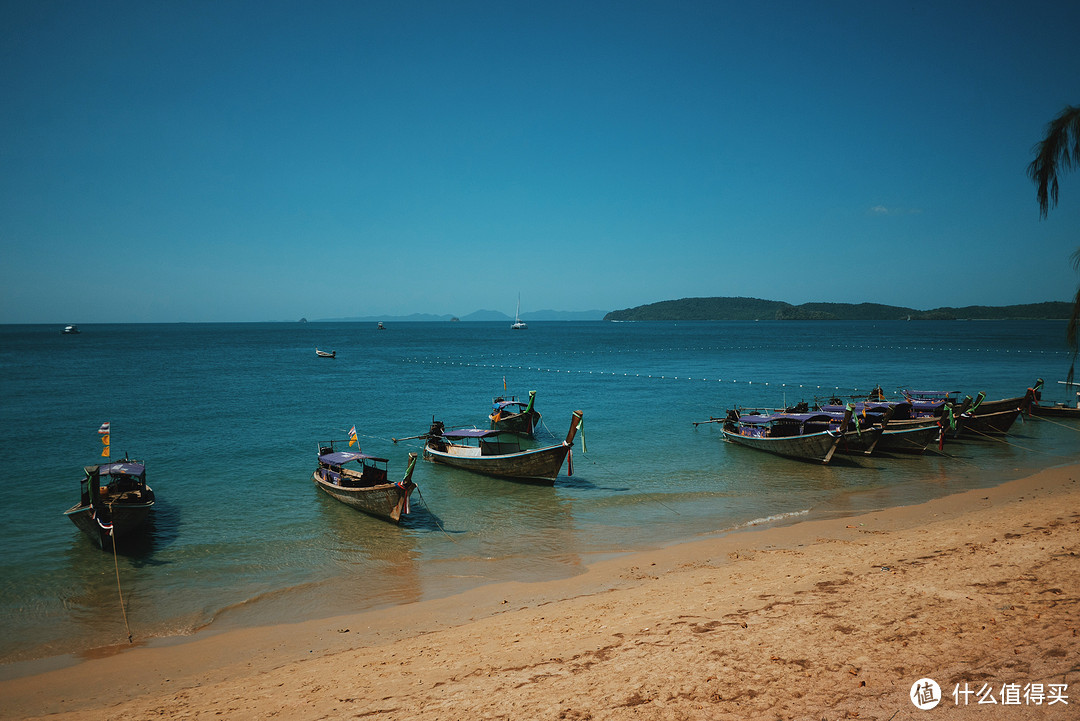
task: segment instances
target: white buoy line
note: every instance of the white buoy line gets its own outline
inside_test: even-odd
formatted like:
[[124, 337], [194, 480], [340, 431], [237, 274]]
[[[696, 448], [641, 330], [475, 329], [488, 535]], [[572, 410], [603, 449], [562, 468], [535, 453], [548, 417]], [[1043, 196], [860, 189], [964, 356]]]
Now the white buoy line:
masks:
[[[837, 391], [860, 393], [860, 388], [848, 388], [825, 385], [786, 383], [777, 382], [714, 378], [701, 378], [696, 376], [618, 372], [577, 369], [577, 370], [502, 364], [495, 364], [450, 360], [412, 359], [403, 359], [403, 362], [420, 364], [486, 368], [505, 371], [510, 370], [602, 376], [672, 381], [689, 381], [711, 383], [724, 383], [754, 385], [769, 387], [820, 390], [831, 392]], [[867, 392], [872, 389], [864, 388], [861, 392]]]
[[[638, 348], [599, 350], [556, 350], [471, 354], [470, 358], [493, 359], [504, 357], [551, 356], [588, 356], [607, 355], [668, 353], [679, 352], [734, 352], [757, 351], [784, 352], [801, 352], [808, 349], [797, 347], [780, 347], [773, 345], [723, 346], [654, 348], [644, 349]], [[1068, 355], [1070, 351], [1062, 350], [986, 348], [954, 348], [931, 346], [876, 345], [841, 344], [824, 344], [815, 346], [813, 350], [818, 351], [824, 348], [841, 351], [903, 351], [921, 353], [998, 353], [1014, 355]]]

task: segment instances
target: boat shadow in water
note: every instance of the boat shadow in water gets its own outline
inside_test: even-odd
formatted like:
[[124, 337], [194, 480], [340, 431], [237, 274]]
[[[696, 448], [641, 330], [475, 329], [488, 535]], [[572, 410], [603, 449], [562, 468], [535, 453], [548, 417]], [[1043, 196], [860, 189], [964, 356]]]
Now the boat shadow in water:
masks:
[[600, 486], [587, 479], [575, 474], [574, 476], [560, 476], [556, 482], [556, 488], [561, 488], [590, 491], [627, 492], [632, 488], [627, 487]]
[[[154, 559], [154, 554], [176, 542], [179, 537], [180, 511], [178, 507], [165, 501], [158, 500], [137, 532], [122, 538], [117, 542], [115, 550], [118, 556], [126, 558], [136, 567], [167, 565], [171, 562]], [[80, 533], [76, 540], [79, 545], [87, 544], [97, 551], [112, 555], [113, 551], [112, 545], [106, 545], [104, 549], [99, 549], [86, 539], [85, 535]]]
[[467, 530], [458, 530], [447, 528], [441, 517], [430, 510], [426, 503], [421, 500], [421, 504], [414, 504], [408, 516], [403, 516], [399, 524], [403, 528], [411, 530], [429, 532], [441, 532], [450, 535], [467, 533]]

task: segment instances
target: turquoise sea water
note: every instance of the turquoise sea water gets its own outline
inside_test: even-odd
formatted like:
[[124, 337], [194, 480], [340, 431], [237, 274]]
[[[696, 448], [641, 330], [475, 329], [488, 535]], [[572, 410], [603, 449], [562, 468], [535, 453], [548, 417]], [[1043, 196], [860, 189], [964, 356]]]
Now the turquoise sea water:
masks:
[[[1020, 395], [1040, 376], [1048, 380], [1048, 398], [1068, 368], [1063, 322], [911, 322], [532, 323], [527, 331], [510, 331], [508, 323], [399, 323], [382, 332], [365, 323], [85, 325], [78, 336], [61, 336], [57, 326], [0, 326], [0, 383], [9, 472], [0, 527], [0, 675], [16, 673], [22, 662], [127, 642], [112, 555], [96, 548], [61, 514], [77, 500], [82, 465], [99, 462], [99, 425], [111, 421], [113, 454], [145, 460], [158, 501], [148, 541], [117, 558], [129, 623], [136, 639], [192, 634], [197, 630], [322, 617], [436, 596], [500, 580], [544, 580], [578, 573], [590, 559], [737, 529], [762, 519], [778, 522], [912, 503], [977, 486], [986, 486], [1079, 458], [1078, 428], [1036, 420], [1018, 423], [1008, 441], [950, 443], [944, 456], [869, 459], [825, 467], [780, 459], [722, 442], [717, 425], [693, 426], [737, 404], [772, 406], [867, 391], [872, 387], [986, 391], [988, 399]], [[538, 443], [560, 442], [575, 408], [584, 411], [584, 441], [574, 447], [574, 477], [561, 476], [553, 488], [521, 485], [420, 462], [412, 514], [398, 527], [363, 515], [321, 494], [311, 482], [318, 441], [343, 438], [354, 423], [366, 452], [390, 458], [390, 475], [399, 477], [420, 441], [390, 441], [424, 432], [434, 417], [452, 425], [484, 425], [492, 396], [502, 392], [504, 379], [511, 394], [535, 390], [545, 429]], [[314, 347], [338, 351], [336, 360], [317, 359]]]

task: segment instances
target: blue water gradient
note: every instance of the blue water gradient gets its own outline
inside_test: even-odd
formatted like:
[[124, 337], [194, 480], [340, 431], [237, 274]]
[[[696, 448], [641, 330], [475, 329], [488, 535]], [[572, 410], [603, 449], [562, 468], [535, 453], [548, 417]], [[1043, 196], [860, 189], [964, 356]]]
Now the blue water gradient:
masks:
[[[774, 406], [883, 387], [957, 390], [994, 398], [1020, 395], [1041, 376], [1052, 396], [1069, 365], [1062, 322], [768, 322], [669, 323], [534, 322], [527, 331], [511, 331], [507, 323], [399, 323], [379, 332], [372, 323], [84, 325], [80, 335], [63, 337], [55, 326], [0, 326], [0, 372], [9, 472], [0, 527], [0, 662], [76, 653], [127, 641], [112, 555], [95, 548], [61, 513], [77, 501], [81, 466], [98, 462], [100, 423], [112, 422], [112, 453], [145, 460], [158, 501], [148, 541], [118, 556], [118, 568], [131, 631], [136, 639], [189, 634], [209, 625], [220, 628], [320, 617], [409, 602], [500, 580], [543, 580], [576, 574], [591, 559], [736, 529], [760, 518], [783, 522], [915, 502], [1078, 460], [1077, 426], [1033, 420], [1018, 424], [1007, 440], [947, 444], [945, 456], [870, 459], [825, 467], [776, 458], [722, 442], [717, 424], [693, 425], [738, 406]], [[502, 392], [504, 379], [509, 393], [535, 391], [544, 422], [538, 444], [561, 441], [575, 409], [584, 410], [584, 438], [574, 448], [574, 477], [561, 476], [553, 489], [517, 484], [420, 462], [412, 514], [399, 527], [365, 516], [321, 494], [311, 482], [318, 442], [343, 437], [355, 423], [365, 451], [390, 458], [391, 475], [400, 476], [420, 442], [390, 440], [425, 432], [433, 417], [453, 425], [484, 425], [492, 396]], [[334, 360], [316, 358], [315, 348], [338, 351]]]

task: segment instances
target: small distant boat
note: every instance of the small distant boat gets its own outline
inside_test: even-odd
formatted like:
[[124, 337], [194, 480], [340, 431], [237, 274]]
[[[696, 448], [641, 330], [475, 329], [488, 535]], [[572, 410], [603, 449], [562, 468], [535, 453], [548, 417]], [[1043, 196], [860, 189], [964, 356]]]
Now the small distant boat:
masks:
[[383, 323], [382, 322], [378, 322], [377, 325], [377, 330], [385, 330], [385, 327]]
[[1038, 416], [1068, 418], [1080, 419], [1080, 383], [1061, 381], [1057, 383], [1066, 386], [1066, 391], [1071, 393], [1075, 389], [1075, 400], [1072, 404], [1065, 402], [1047, 402], [1042, 399], [1043, 379], [1039, 378], [1032, 390], [1033, 400], [1030, 406], [1030, 414]]
[[499, 431], [515, 433], [532, 438], [536, 425], [541, 421], [541, 414], [534, 409], [536, 391], [530, 391], [527, 403], [519, 401], [515, 396], [500, 396], [493, 399], [493, 407], [489, 417], [491, 428]]
[[336, 358], [336, 350], [329, 352], [323, 351], [316, 348], [315, 351], [317, 356], [323, 358]]
[[533, 449], [521, 449], [518, 437], [493, 430], [470, 428], [446, 431], [441, 422], [435, 421], [425, 438], [424, 459], [491, 476], [547, 485], [552, 485], [569, 455], [567, 475], [573, 475], [572, 448], [575, 437], [581, 426], [583, 413], [579, 410], [574, 412], [566, 439], [561, 444]]
[[528, 327], [526, 323], [520, 319], [520, 294], [519, 294], [516, 312], [515, 317], [515, 322], [512, 324], [511, 329], [519, 330], [520, 329], [527, 329]]
[[834, 418], [827, 413], [784, 413], [764, 415], [741, 415], [733, 410], [723, 423], [722, 433], [729, 442], [786, 457], [828, 464], [847, 438], [858, 439], [858, 432], [847, 430], [851, 415], [849, 409], [837, 428], [833, 430]]
[[85, 476], [81, 483], [81, 498], [77, 504], [65, 512], [66, 516], [101, 548], [108, 549], [113, 543], [132, 535], [144, 525], [155, 502], [154, 492], [146, 482], [146, 471], [144, 462], [126, 458], [114, 462], [84, 467]]
[[319, 446], [318, 467], [313, 474], [313, 480], [317, 486], [329, 495], [345, 504], [370, 515], [398, 523], [401, 517], [410, 513], [409, 495], [417, 487], [412, 478], [418, 453], [409, 453], [409, 463], [404, 476], [400, 482], [389, 482], [387, 469], [388, 459], [368, 455], [360, 452], [336, 451], [334, 445], [346, 441], [330, 441]]
[[67, 335], [72, 334], [78, 334], [81, 332], [77, 325], [72, 324], [64, 327], [59, 333]]

